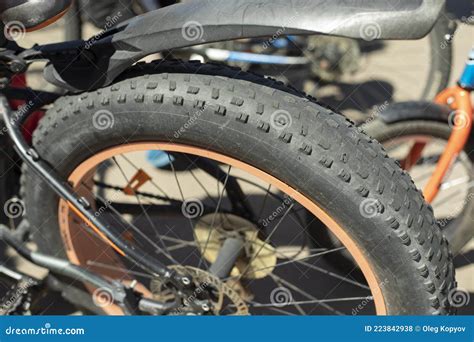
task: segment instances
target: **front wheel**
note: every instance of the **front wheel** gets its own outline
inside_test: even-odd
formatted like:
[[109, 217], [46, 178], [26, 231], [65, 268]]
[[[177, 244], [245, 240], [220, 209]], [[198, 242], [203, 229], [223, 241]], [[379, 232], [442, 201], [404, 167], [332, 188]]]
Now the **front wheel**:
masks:
[[[215, 314], [445, 314], [451, 312], [448, 295], [454, 286], [454, 271], [447, 245], [430, 211], [411, 181], [383, 151], [379, 144], [361, 133], [342, 116], [334, 113], [296, 91], [272, 80], [223, 66], [167, 61], [138, 66], [128, 72], [114, 85], [92, 92], [60, 99], [42, 120], [34, 136], [34, 147], [93, 204], [97, 214], [121, 230], [122, 236], [181, 273], [191, 275], [206, 291], [211, 287], [215, 300], [210, 310]], [[130, 264], [99, 238], [38, 178], [27, 170], [23, 190], [29, 219], [33, 227], [35, 241], [41, 251], [62, 256], [104, 275], [126, 282], [137, 280], [144, 295], [163, 300], [173, 299], [174, 293], [163, 287], [161, 283]], [[348, 273], [339, 273], [321, 261], [321, 256], [348, 250], [366, 277], [359, 282]], [[341, 248], [323, 248], [308, 232], [308, 213], [315, 219], [323, 221], [341, 242]], [[147, 151], [158, 151], [169, 160], [157, 166], [147, 163]], [[106, 314], [118, 313], [114, 305], [98, 300], [97, 304]], [[132, 229], [124, 230], [110, 213], [123, 216]], [[369, 200], [375, 211], [370, 216], [362, 210]], [[184, 302], [178, 313], [185, 313], [187, 308]], [[95, 296], [98, 289], [87, 288]]]

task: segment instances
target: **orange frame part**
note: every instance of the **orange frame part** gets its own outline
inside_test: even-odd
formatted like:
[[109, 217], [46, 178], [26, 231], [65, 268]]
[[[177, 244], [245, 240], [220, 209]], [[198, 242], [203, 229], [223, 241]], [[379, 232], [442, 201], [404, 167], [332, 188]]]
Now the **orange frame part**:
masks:
[[435, 170], [423, 191], [424, 196], [427, 202], [431, 203], [436, 196], [443, 180], [454, 161], [463, 149], [469, 138], [472, 127], [472, 121], [473, 109], [470, 98], [470, 92], [458, 86], [454, 86], [443, 91], [435, 97], [435, 102], [441, 105], [449, 105], [453, 111], [449, 118], [453, 125], [451, 134], [446, 147], [441, 156], [438, 162]]

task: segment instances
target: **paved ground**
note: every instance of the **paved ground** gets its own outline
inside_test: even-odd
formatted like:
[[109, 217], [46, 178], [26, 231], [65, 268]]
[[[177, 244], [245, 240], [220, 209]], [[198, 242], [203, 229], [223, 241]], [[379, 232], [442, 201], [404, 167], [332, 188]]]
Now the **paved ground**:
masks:
[[[426, 40], [422, 42], [395, 42], [389, 43], [382, 49], [372, 56], [373, 61], [363, 61], [373, 68], [366, 69], [360, 75], [358, 81], [362, 83], [373, 81], [395, 81], [393, 85], [393, 97], [398, 100], [405, 100], [412, 99], [419, 89], [419, 79], [417, 79], [416, 74], [422, 66], [426, 64], [428, 56], [422, 53], [421, 45], [426, 44]], [[470, 294], [474, 294], [474, 240], [461, 254], [456, 257], [457, 273], [460, 288], [466, 289]], [[454, 39], [454, 64], [452, 70], [452, 84], [461, 71], [468, 52], [473, 42], [474, 28], [463, 25], [459, 30]], [[362, 105], [359, 99], [355, 99], [345, 93], [340, 93], [342, 87], [340, 85], [325, 87], [318, 95], [335, 103], [339, 110], [347, 111], [350, 115], [351, 110], [363, 109], [370, 115], [374, 105], [370, 103]], [[61, 41], [62, 37], [61, 23], [37, 33], [29, 34], [24, 40], [26, 46], [30, 42], [44, 43], [54, 41]], [[31, 76], [32, 84], [42, 87], [46, 86], [37, 73], [33, 72]], [[470, 303], [460, 309], [460, 313], [474, 313], [474, 297]], [[23, 268], [29, 272], [42, 272], [25, 264], [21, 264]], [[456, 205], [449, 203], [446, 207], [448, 211]], [[307, 90], [314, 92], [312, 85], [306, 85]], [[396, 78], [403, 79], [403, 83], [397, 84]], [[94, 32], [89, 27], [88, 32]], [[402, 67], [407, 65], [406, 70]]]

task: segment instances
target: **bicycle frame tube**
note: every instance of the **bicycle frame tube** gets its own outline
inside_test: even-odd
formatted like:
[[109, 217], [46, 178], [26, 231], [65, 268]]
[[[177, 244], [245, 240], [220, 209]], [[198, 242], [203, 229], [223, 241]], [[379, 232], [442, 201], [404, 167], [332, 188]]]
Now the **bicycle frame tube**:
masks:
[[450, 167], [463, 149], [469, 138], [472, 129], [473, 111], [473, 107], [470, 98], [470, 93], [474, 88], [474, 49], [472, 49], [465, 69], [458, 83], [458, 85], [447, 89], [443, 91], [436, 97], [435, 102], [441, 105], [449, 105], [453, 111], [449, 118], [450, 121], [453, 125], [453, 129], [447, 145], [443, 152], [434, 172], [429, 181], [423, 190], [424, 195], [426, 200], [431, 203], [434, 199], [439, 191], [440, 186]]

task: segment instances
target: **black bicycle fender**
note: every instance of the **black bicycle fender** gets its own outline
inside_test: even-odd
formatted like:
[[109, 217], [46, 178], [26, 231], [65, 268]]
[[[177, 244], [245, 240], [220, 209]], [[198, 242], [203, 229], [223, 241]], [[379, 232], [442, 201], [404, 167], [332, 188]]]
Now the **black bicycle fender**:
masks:
[[380, 112], [379, 116], [382, 121], [388, 124], [391, 124], [404, 121], [409, 121], [420, 120], [433, 121], [447, 123], [452, 110], [448, 107], [439, 105], [435, 103], [422, 101], [410, 101], [408, 102], [401, 102], [388, 105], [384, 110]]
[[[320, 34], [340, 36], [370, 40], [381, 39], [417, 39], [426, 35], [434, 25], [444, 4], [445, 0], [408, 0], [386, 1], [358, 0], [234, 0], [230, 1], [214, 0], [194, 0], [153, 11], [126, 21], [110, 31], [92, 38], [86, 45], [99, 60], [93, 62], [96, 72], [91, 67], [86, 81], [83, 68], [81, 72], [72, 64], [70, 59], [65, 62], [67, 69], [54, 60], [55, 68], [66, 84], [76, 89], [84, 90], [110, 84], [120, 73], [145, 56], [162, 51], [227, 40], [268, 36], [270, 40], [286, 35], [301, 35]], [[55, 73], [50, 71], [50, 76]]]

